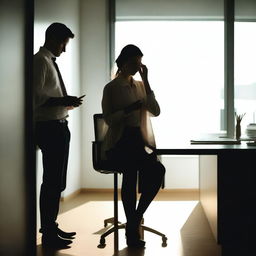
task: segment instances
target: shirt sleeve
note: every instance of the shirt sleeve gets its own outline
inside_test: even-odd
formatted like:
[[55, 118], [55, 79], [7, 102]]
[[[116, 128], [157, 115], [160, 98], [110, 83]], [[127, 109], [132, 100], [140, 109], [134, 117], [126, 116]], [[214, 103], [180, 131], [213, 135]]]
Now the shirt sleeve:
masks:
[[155, 95], [153, 91], [152, 91], [148, 94], [147, 95], [144, 86], [144, 84], [142, 83], [143, 86], [140, 87], [143, 88], [143, 93], [145, 96], [143, 101], [143, 105], [145, 109], [151, 113], [152, 115], [156, 116], [160, 115], [160, 107], [155, 97]]
[[102, 105], [103, 115], [106, 122], [109, 126], [110, 126], [123, 122], [126, 116], [124, 110], [120, 110], [114, 111], [113, 109], [112, 100], [113, 92], [109, 86], [107, 85], [106, 85], [103, 92]]
[[44, 104], [50, 97], [47, 95], [45, 87], [46, 74], [47, 70], [47, 65], [46, 61], [42, 58], [34, 58], [34, 72], [33, 76], [34, 94], [34, 98], [35, 108], [36, 108]]

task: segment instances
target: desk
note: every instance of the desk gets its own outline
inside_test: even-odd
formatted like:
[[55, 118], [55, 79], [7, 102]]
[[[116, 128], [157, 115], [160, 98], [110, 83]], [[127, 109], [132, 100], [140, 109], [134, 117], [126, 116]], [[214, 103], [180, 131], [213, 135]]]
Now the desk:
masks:
[[200, 155], [199, 174], [200, 202], [201, 202], [210, 225], [217, 242], [223, 247], [240, 245], [247, 246], [252, 243], [256, 243], [256, 151], [256, 146], [248, 146], [243, 141], [240, 145], [229, 145], [181, 145], [170, 147], [158, 145], [157, 155], [191, 155], [193, 154]]

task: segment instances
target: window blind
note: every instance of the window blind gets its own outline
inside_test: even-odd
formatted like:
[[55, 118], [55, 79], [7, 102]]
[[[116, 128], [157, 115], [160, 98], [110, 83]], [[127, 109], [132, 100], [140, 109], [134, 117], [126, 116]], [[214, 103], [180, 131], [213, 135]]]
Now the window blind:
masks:
[[224, 7], [223, 0], [116, 0], [116, 20], [120, 21], [123, 20], [224, 20]]
[[[116, 0], [116, 21], [129, 20], [224, 20], [224, 0]], [[241, 21], [256, 21], [256, 0], [235, 0], [235, 16], [236, 20]]]

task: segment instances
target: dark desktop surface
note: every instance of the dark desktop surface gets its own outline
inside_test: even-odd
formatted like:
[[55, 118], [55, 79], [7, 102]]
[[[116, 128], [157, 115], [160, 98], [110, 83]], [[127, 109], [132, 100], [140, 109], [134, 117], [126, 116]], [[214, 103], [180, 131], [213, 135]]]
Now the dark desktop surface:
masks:
[[168, 139], [163, 143], [157, 143], [157, 154], [162, 155], [174, 154], [178, 155], [187, 154], [217, 154], [222, 151], [245, 150], [249, 150], [256, 151], [256, 144], [251, 140], [247, 138], [244, 138], [239, 141], [234, 139], [220, 138], [216, 138], [212, 138], [196, 139], [189, 141], [182, 141], [179, 143], [173, 143], [172, 141], [168, 141]]

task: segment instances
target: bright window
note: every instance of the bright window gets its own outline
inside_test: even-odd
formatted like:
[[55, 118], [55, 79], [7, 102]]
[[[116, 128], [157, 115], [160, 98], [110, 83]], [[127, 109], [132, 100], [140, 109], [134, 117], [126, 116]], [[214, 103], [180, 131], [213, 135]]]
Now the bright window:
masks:
[[[161, 108], [161, 114], [157, 119], [152, 118], [157, 143], [161, 145], [167, 138], [174, 143], [183, 141], [187, 142], [199, 134], [204, 133], [217, 133], [221, 132], [223, 125], [223, 117], [224, 101], [223, 97], [224, 85], [224, 21], [120, 21], [116, 22], [115, 39], [115, 50], [116, 58], [124, 46], [128, 44], [134, 44], [141, 48], [144, 54], [143, 61], [147, 66], [149, 70], [149, 79], [151, 86], [154, 91]], [[139, 79], [139, 75], [135, 78]]]
[[235, 22], [235, 87], [235, 111], [239, 114], [246, 113], [242, 122], [242, 129], [243, 133], [248, 123], [256, 123], [256, 22]]

